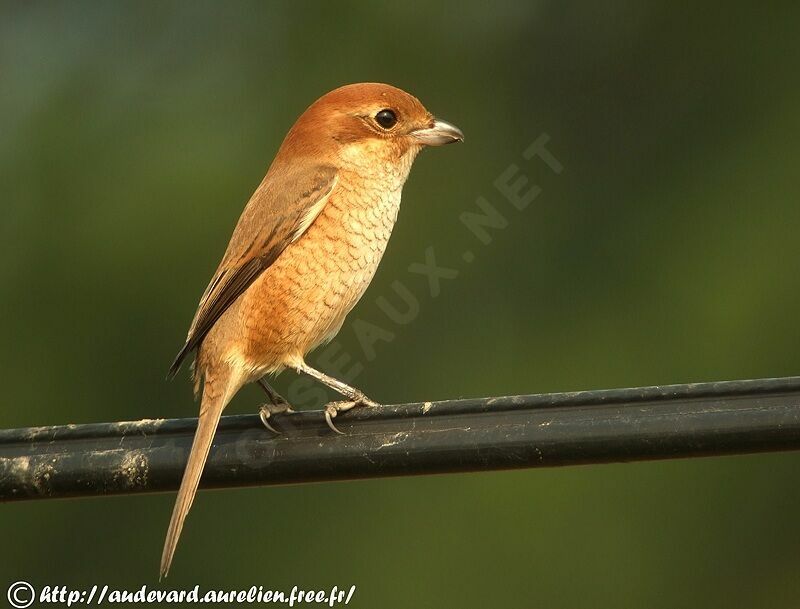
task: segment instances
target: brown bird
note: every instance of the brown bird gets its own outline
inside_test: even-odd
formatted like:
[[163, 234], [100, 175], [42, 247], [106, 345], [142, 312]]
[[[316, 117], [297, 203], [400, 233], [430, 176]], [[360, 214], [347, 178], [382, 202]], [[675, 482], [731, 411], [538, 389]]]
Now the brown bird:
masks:
[[167, 533], [160, 567], [161, 577], [167, 575], [184, 521], [193, 500], [223, 408], [243, 385], [256, 381], [265, 389], [272, 405], [261, 406], [261, 419], [269, 429], [269, 414], [291, 410], [288, 404], [263, 378], [287, 368], [310, 375], [347, 399], [326, 405], [325, 417], [333, 431], [332, 417], [357, 405], [377, 405], [361, 391], [308, 366], [303, 357], [315, 347], [333, 338], [371, 281], [384, 252], [398, 213], [402, 189], [414, 160], [423, 147], [463, 141], [463, 133], [456, 127], [433, 117], [415, 97], [387, 84], [365, 83], [341, 87], [321, 97], [302, 114], [286, 136], [268, 172], [243, 211], [220, 264], [201, 299], [185, 343], [169, 371], [172, 377], [190, 352], [197, 350], [194, 371], [195, 392], [202, 391], [199, 421]]

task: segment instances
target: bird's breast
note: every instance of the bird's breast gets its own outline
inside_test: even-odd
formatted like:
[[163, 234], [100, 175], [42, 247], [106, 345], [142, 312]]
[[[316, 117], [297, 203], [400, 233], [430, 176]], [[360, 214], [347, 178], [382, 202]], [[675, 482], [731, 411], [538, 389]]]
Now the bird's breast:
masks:
[[256, 359], [269, 360], [284, 357], [280, 365], [288, 365], [337, 333], [347, 315], [364, 293], [373, 277], [385, 250], [398, 214], [402, 184], [396, 186], [340, 178], [324, 209], [305, 233], [287, 248], [245, 295], [241, 309], [252, 347]]

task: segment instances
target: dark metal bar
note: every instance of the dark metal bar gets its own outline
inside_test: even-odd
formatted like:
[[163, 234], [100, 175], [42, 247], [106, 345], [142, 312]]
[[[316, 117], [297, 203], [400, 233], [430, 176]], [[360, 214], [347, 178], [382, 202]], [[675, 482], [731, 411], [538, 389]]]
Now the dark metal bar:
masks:
[[[335, 419], [344, 436], [335, 435], [328, 429], [319, 411], [274, 416], [274, 425], [285, 432], [277, 437], [264, 429], [256, 415], [223, 417], [203, 477], [204, 488], [301, 483], [334, 480], [705, 456], [800, 449], [800, 377], [783, 378], [419, 403], [354, 410]], [[178, 419], [0, 430], [0, 501], [176, 490], [182, 474], [197, 419]]]

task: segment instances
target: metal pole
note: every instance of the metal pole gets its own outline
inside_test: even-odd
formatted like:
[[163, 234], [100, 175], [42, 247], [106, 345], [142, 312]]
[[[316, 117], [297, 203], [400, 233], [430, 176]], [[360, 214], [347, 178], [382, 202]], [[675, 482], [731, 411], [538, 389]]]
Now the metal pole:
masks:
[[[204, 474], [202, 487], [211, 488], [298, 483], [365, 478], [691, 457], [800, 449], [800, 377], [782, 378], [418, 403], [354, 410], [335, 419], [344, 436], [331, 433], [319, 411], [274, 416], [274, 425], [285, 432], [278, 437], [264, 429], [256, 415], [223, 417]], [[196, 419], [177, 419], [0, 430], [0, 497], [1, 501], [165, 491], [177, 489], [196, 425]]]

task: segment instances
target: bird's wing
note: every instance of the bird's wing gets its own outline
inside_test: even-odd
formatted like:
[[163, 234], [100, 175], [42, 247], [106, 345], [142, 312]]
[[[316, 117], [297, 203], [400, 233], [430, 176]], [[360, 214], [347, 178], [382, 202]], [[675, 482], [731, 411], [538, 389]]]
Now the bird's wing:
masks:
[[221, 263], [202, 297], [185, 344], [170, 368], [169, 377], [174, 376], [187, 355], [198, 346], [214, 324], [227, 309], [278, 257], [287, 245], [298, 239], [311, 225], [324, 207], [336, 184], [337, 176], [335, 167], [318, 165], [297, 170], [281, 171], [268, 174], [251, 198], [238, 222]]

